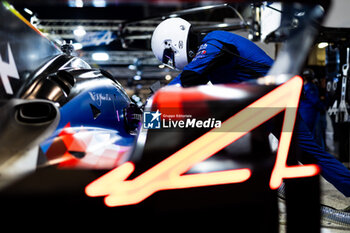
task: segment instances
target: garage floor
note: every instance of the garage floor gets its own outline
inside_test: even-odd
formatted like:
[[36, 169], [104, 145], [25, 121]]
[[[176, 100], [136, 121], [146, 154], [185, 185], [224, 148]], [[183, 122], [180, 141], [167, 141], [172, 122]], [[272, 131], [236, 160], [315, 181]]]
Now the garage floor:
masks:
[[[349, 206], [350, 206], [350, 198], [346, 198], [329, 183], [321, 177], [321, 188], [322, 190], [321, 203], [335, 208], [338, 209], [343, 209]], [[322, 226], [321, 233], [343, 233], [350, 232], [350, 226], [346, 227], [336, 224], [330, 222], [325, 220], [321, 221]], [[280, 199], [279, 201], [280, 215], [280, 233], [284, 233], [286, 232], [285, 227], [286, 224], [285, 205], [284, 201]]]

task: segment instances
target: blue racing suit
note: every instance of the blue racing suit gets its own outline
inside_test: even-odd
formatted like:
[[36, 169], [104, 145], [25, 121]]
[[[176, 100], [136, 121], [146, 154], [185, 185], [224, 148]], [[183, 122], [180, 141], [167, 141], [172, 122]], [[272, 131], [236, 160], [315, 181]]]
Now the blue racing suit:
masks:
[[[183, 70], [184, 71], [171, 81], [170, 85], [178, 83], [185, 87], [205, 84], [209, 81], [214, 84], [235, 83], [243, 82], [258, 78], [266, 75], [273, 61], [266, 53], [252, 42], [238, 35], [224, 31], [214, 31], [207, 34], [207, 36], [203, 39], [196, 55], [193, 59]], [[321, 175], [336, 187], [341, 192], [348, 197], [350, 196], [350, 171], [339, 161], [333, 156], [320, 147], [315, 141], [307, 126], [298, 113], [295, 129], [296, 143], [303, 153], [301, 158], [298, 159], [302, 162], [310, 162], [318, 164], [322, 170]]]
[[272, 65], [273, 61], [266, 53], [252, 42], [238, 35], [224, 31], [215, 31], [208, 34], [202, 41], [202, 43], [196, 55], [190, 63], [184, 68], [182, 73], [174, 79], [170, 84], [175, 84], [180, 83], [184, 86], [191, 86], [205, 84], [209, 81], [214, 84], [231, 83], [238, 83], [264, 76]]
[[325, 113], [326, 107], [325, 103], [320, 99], [318, 88], [314, 83], [310, 82], [305, 82], [303, 88], [303, 92], [302, 96], [300, 100], [299, 109], [298, 109], [301, 116], [311, 133], [313, 134], [316, 141], [323, 149], [324, 147], [324, 141], [322, 131], [319, 130], [318, 127], [322, 127], [321, 124], [322, 124], [321, 119], [323, 113]]

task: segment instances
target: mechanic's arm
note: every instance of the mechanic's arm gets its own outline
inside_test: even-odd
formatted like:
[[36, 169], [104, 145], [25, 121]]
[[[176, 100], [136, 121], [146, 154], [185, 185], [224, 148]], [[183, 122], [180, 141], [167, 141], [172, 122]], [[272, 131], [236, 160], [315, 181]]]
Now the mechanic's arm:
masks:
[[183, 87], [187, 87], [199, 85], [207, 84], [209, 81], [207, 77], [209, 73], [218, 67], [232, 60], [233, 56], [222, 50], [221, 49], [223, 45], [216, 41], [214, 41], [209, 43], [209, 42], [202, 45], [196, 55], [190, 63], [186, 66], [181, 74], [180, 74], [169, 83], [169, 85], [172, 85], [180, 83]]
[[181, 81], [180, 78], [181, 74], [176, 77], [171, 81], [170, 81], [168, 85], [177, 85], [177, 84], [181, 85]]

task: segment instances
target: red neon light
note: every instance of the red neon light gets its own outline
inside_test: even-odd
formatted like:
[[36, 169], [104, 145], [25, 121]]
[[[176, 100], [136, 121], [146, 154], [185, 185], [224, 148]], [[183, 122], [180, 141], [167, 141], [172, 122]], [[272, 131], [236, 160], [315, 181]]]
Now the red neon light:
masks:
[[[270, 188], [275, 189], [281, 185], [283, 178], [295, 178], [312, 176], [318, 174], [319, 170], [316, 165], [286, 166], [286, 164], [292, 133], [285, 130], [287, 126], [294, 126], [299, 98], [302, 86], [302, 79], [299, 77], [295, 77], [274, 90], [222, 123], [221, 129], [214, 129], [203, 135], [188, 145], [159, 163], [147, 171], [132, 180], [126, 180], [133, 171], [135, 166], [132, 163], [128, 162], [115, 169], [91, 183], [87, 186], [85, 191], [87, 195], [92, 197], [99, 196], [107, 196], [104, 203], [108, 206], [118, 206], [136, 204], [142, 201], [154, 193], [161, 190], [196, 187], [244, 182], [252, 175], [250, 169], [239, 169], [216, 172], [186, 175], [182, 175], [194, 165], [206, 159], [260, 125], [284, 110], [286, 111], [276, 160], [270, 181]], [[249, 108], [262, 109], [259, 111], [248, 111]], [[274, 110], [265, 111], [266, 106]]]

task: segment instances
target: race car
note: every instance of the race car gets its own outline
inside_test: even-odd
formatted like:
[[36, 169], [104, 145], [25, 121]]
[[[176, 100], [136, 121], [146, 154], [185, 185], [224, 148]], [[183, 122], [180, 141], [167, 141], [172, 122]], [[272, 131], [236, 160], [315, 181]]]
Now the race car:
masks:
[[[68, 208], [94, 218], [98, 215], [110, 214], [123, 225], [147, 218], [153, 227], [159, 218], [170, 223], [172, 228], [186, 223], [197, 224], [193, 217], [204, 221], [208, 225], [233, 226], [246, 232], [278, 232], [277, 189], [285, 178], [295, 178], [287, 181], [288, 222], [289, 232], [295, 232], [302, 226], [312, 232], [319, 230], [319, 210], [318, 169], [311, 165], [312, 172], [304, 172], [303, 166], [297, 166], [293, 152], [288, 154], [291, 137], [281, 137], [283, 150], [273, 152], [270, 148], [266, 128], [275, 116], [282, 135], [291, 133], [292, 129], [283, 127], [293, 126], [302, 83], [300, 77], [295, 77], [300, 71], [317, 31], [316, 22], [320, 22], [324, 16], [320, 4], [309, 8], [310, 15], [302, 15], [291, 39], [285, 46], [268, 76], [249, 84], [209, 86], [183, 89], [177, 87], [161, 89], [148, 100], [141, 125], [141, 110], [133, 104], [113, 75], [99, 69], [93, 69], [84, 61], [71, 55], [69, 44], [63, 53], [20, 16], [10, 4], [2, 2], [0, 16], [15, 23], [8, 25], [1, 19], [0, 27], [5, 29], [0, 32], [1, 64], [2, 98], [1, 125], [0, 146], [3, 179], [8, 181], [14, 171], [34, 171], [3, 190], [0, 195], [2, 208], [6, 210], [29, 210], [35, 208], [47, 211], [52, 209], [57, 213]], [[273, 112], [255, 112], [262, 108], [272, 107]], [[105, 203], [113, 208], [106, 208], [98, 197], [105, 197]], [[26, 164], [26, 169], [17, 169], [16, 164]], [[287, 13], [301, 8], [296, 4]], [[189, 128], [167, 126], [178, 126], [188, 124]], [[284, 37], [287, 28], [280, 28]], [[291, 175], [291, 170], [303, 172]], [[304, 43], [300, 43], [301, 38], [307, 38]], [[23, 158], [30, 162], [20, 163]], [[156, 121], [163, 125], [155, 126]], [[327, 10], [327, 1], [323, 6]]]
[[106, 71], [92, 68], [85, 62], [79, 58], [71, 55], [72, 45], [66, 44], [62, 49], [57, 47], [15, 10], [13, 6], [3, 0], [0, 5], [0, 15], [2, 19], [0, 24], [1, 70], [1, 135], [0, 164], [1, 184], [5, 185], [16, 178], [39, 167], [55, 165], [61, 167], [111, 169], [123, 162], [126, 154], [132, 146], [140, 117], [140, 110], [132, 102], [119, 82], [110, 74]]

